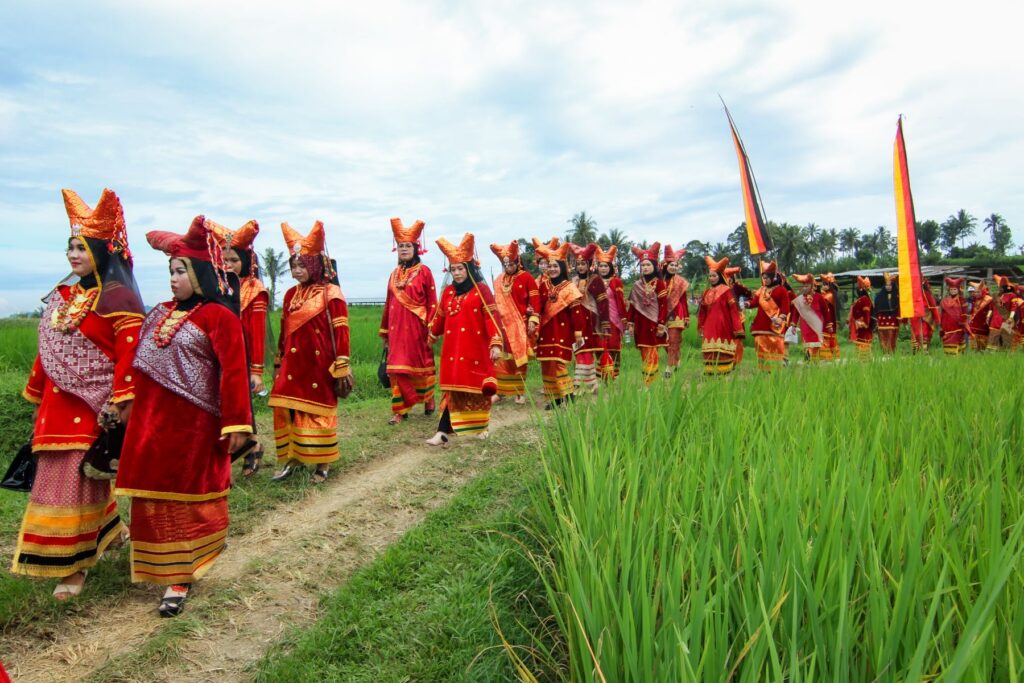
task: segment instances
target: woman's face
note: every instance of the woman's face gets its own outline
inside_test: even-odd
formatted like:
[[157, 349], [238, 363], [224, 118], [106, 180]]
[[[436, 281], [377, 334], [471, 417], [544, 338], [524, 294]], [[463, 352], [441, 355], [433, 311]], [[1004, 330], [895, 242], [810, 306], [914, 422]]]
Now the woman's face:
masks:
[[546, 268], [549, 278], [553, 279], [558, 277], [562, 274], [559, 266], [559, 262], [553, 260], [547, 263]]
[[175, 300], [184, 301], [192, 297], [194, 293], [193, 287], [189, 277], [187, 267], [183, 261], [175, 258], [170, 260], [169, 266], [170, 274], [170, 285], [172, 294]]
[[960, 292], [958, 287], [949, 287], [948, 292], [951, 297], [958, 297]]
[[68, 243], [66, 254], [69, 264], [73, 273], [81, 279], [93, 273], [94, 268], [90, 254], [84, 242], [78, 238], [71, 238]]
[[813, 284], [805, 284], [801, 286], [801, 293], [806, 296], [811, 294], [813, 290]]
[[670, 274], [675, 275], [679, 273], [679, 265], [677, 261], [668, 261], [666, 265], [666, 269]]
[[589, 274], [590, 267], [588, 261], [584, 260], [580, 260], [576, 262], [575, 269], [577, 274], [581, 276], [585, 276]]
[[237, 252], [233, 249], [229, 248], [224, 250], [223, 255], [225, 265], [229, 271], [241, 276], [242, 266], [242, 261]]
[[468, 272], [466, 266], [461, 263], [456, 264], [451, 264], [450, 271], [453, 281], [457, 284], [461, 284], [468, 278]]
[[519, 262], [508, 259], [503, 261], [503, 269], [506, 274], [511, 275], [516, 274], [519, 269]]
[[717, 271], [709, 271], [709, 281], [711, 285], [718, 285], [721, 281], [721, 277]]
[[414, 243], [407, 242], [397, 243], [397, 252], [400, 263], [407, 263], [413, 260], [415, 253], [415, 247]]
[[646, 259], [640, 263], [641, 273], [646, 276], [651, 275], [654, 271], [654, 264], [650, 260]]
[[886, 281], [884, 286], [886, 291], [890, 291], [891, 292], [893, 288], [893, 283], [890, 281]]
[[599, 262], [597, 266], [598, 271], [599, 275], [603, 278], [608, 278], [611, 274], [611, 264], [603, 262]]
[[298, 258], [293, 257], [291, 260], [290, 266], [292, 277], [300, 284], [304, 284], [308, 283], [310, 276], [309, 272]]
[[548, 261], [544, 259], [538, 258], [536, 261], [536, 265], [538, 269], [541, 274], [546, 274], [548, 266]]

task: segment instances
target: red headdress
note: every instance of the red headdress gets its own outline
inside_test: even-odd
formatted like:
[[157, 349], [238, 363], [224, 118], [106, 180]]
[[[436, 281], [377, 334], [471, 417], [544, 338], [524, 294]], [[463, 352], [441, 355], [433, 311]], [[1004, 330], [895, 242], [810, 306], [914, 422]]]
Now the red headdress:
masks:
[[962, 289], [964, 282], [964, 277], [956, 278], [947, 276], [943, 279], [947, 287], [952, 288]]
[[898, 273], [892, 272], [883, 272], [884, 283], [892, 283], [896, 281], [898, 277]]
[[738, 266], [730, 266], [732, 267], [727, 267], [722, 271], [722, 275], [727, 282], [732, 282], [739, 273], [741, 272], [742, 268]]
[[412, 243], [418, 247], [418, 253], [423, 254], [427, 253], [424, 245], [421, 239], [425, 224], [422, 220], [416, 220], [411, 226], [405, 227], [400, 218], [395, 217], [391, 219], [391, 227], [395, 244], [406, 243]]
[[593, 259], [597, 249], [598, 249], [598, 245], [591, 243], [585, 247], [581, 247], [570, 243], [570, 248], [574, 255], [577, 261], [583, 260], [584, 261], [589, 261]]
[[571, 245], [570, 243], [566, 243], [552, 247], [550, 241], [547, 245], [540, 243], [535, 238], [536, 251], [539, 255], [548, 261], [566, 261]]
[[289, 222], [282, 222], [281, 227], [288, 250], [289, 256], [296, 255], [306, 256], [321, 255], [325, 254], [325, 235], [323, 223], [319, 220], [314, 223], [308, 235], [304, 236], [290, 226]]
[[768, 275], [773, 274], [777, 272], [777, 261], [773, 260], [768, 262], [761, 260], [760, 263], [761, 275]]
[[1011, 284], [1009, 277], [997, 274], [993, 274], [993, 280], [998, 288], [1008, 287], [1012, 285]]
[[869, 278], [862, 276], [857, 276], [857, 288], [867, 291], [871, 291], [871, 283]]
[[664, 261], [677, 261], [685, 256], [687, 252], [685, 248], [681, 248], [678, 250], [673, 250], [670, 244], [666, 244], [664, 248]]
[[[154, 249], [164, 252], [168, 257], [199, 261], [212, 264], [214, 277], [220, 294], [232, 294], [233, 292], [228, 282], [221, 247], [203, 214], [194, 218], [185, 235], [166, 231], [151, 231], [146, 234], [147, 241]], [[198, 281], [198, 276], [190, 264], [194, 287]], [[210, 297], [216, 296], [215, 292], [203, 291], [203, 295]]]
[[799, 274], [794, 275], [795, 280], [802, 285], [815, 285], [815, 279], [814, 274], [808, 273], [803, 275]]
[[823, 284], [824, 283], [832, 285], [838, 284], [837, 283], [836, 279], [833, 273], [829, 272], [830, 273], [818, 275]]
[[635, 246], [631, 248], [632, 253], [636, 256], [638, 262], [645, 260], [649, 260], [654, 264], [658, 263], [661, 246], [659, 242], [655, 242], [645, 249]]
[[207, 225], [222, 248], [228, 248], [238, 250], [244, 250], [251, 249], [255, 239], [259, 232], [259, 226], [256, 220], [250, 220], [236, 230], [232, 230], [207, 218], [206, 221]]

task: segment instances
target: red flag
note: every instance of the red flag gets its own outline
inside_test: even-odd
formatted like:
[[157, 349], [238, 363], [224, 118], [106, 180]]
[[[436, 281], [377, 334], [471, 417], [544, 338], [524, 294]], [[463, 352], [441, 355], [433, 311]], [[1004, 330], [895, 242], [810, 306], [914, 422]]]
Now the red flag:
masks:
[[919, 250], [916, 234], [916, 225], [902, 125], [902, 117], [899, 117], [894, 147], [894, 185], [897, 220], [897, 241], [900, 305], [901, 316], [907, 318], [922, 317], [925, 313], [925, 305], [922, 289], [922, 280], [919, 261]]
[[745, 219], [750, 255], [755, 256], [770, 251], [773, 247], [763, 216], [763, 211], [750, 163], [732, 117], [723, 100], [722, 102], [729, 122], [732, 136], [738, 159], [742, 190]]

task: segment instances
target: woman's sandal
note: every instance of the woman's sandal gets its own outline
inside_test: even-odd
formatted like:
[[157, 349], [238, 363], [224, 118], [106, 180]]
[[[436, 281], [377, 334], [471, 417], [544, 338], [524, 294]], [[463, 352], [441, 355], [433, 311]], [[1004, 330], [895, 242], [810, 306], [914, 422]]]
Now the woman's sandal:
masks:
[[390, 419], [388, 420], [388, 424], [393, 426], [400, 424], [404, 420], [404, 416], [396, 413], [392, 415]]
[[318, 485], [325, 483], [328, 478], [329, 470], [316, 469], [311, 477], [311, 482]]
[[291, 460], [285, 464], [283, 468], [277, 472], [271, 477], [271, 481], [278, 482], [282, 481], [290, 477], [302, 464], [295, 460]]
[[439, 446], [444, 448], [448, 447], [450, 441], [449, 436], [439, 431], [432, 437], [426, 440], [425, 443], [432, 446]]
[[159, 615], [162, 617], [175, 617], [183, 611], [183, 605], [188, 595], [191, 584], [177, 584], [169, 587], [162, 598], [158, 608]]
[[83, 575], [83, 580], [81, 584], [71, 584], [62, 582], [58, 583], [53, 592], [52, 595], [55, 600], [63, 602], [79, 595], [83, 590], [85, 579], [88, 573], [87, 570], [82, 570], [64, 578], [69, 578], [79, 573]]
[[263, 452], [262, 445], [249, 454], [244, 457], [243, 462], [243, 469], [242, 471], [243, 477], [248, 478], [257, 473], [261, 468]]

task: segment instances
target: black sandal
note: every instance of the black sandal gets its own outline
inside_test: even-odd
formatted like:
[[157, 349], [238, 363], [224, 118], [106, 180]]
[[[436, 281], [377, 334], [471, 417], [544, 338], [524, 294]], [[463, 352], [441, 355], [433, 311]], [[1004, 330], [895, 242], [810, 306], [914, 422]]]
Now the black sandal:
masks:
[[329, 470], [316, 469], [311, 477], [311, 482], [316, 485], [322, 484], [326, 482], [328, 478], [329, 474]]
[[262, 447], [260, 447], [244, 457], [243, 462], [243, 469], [242, 471], [243, 477], [248, 478], [257, 473], [261, 468], [263, 452]]
[[191, 584], [180, 584], [171, 586], [171, 589], [185, 589], [185, 594], [180, 596], [162, 597], [161, 601], [158, 608], [158, 612], [161, 617], [173, 617], [179, 615], [183, 610], [183, 605], [188, 595]]

